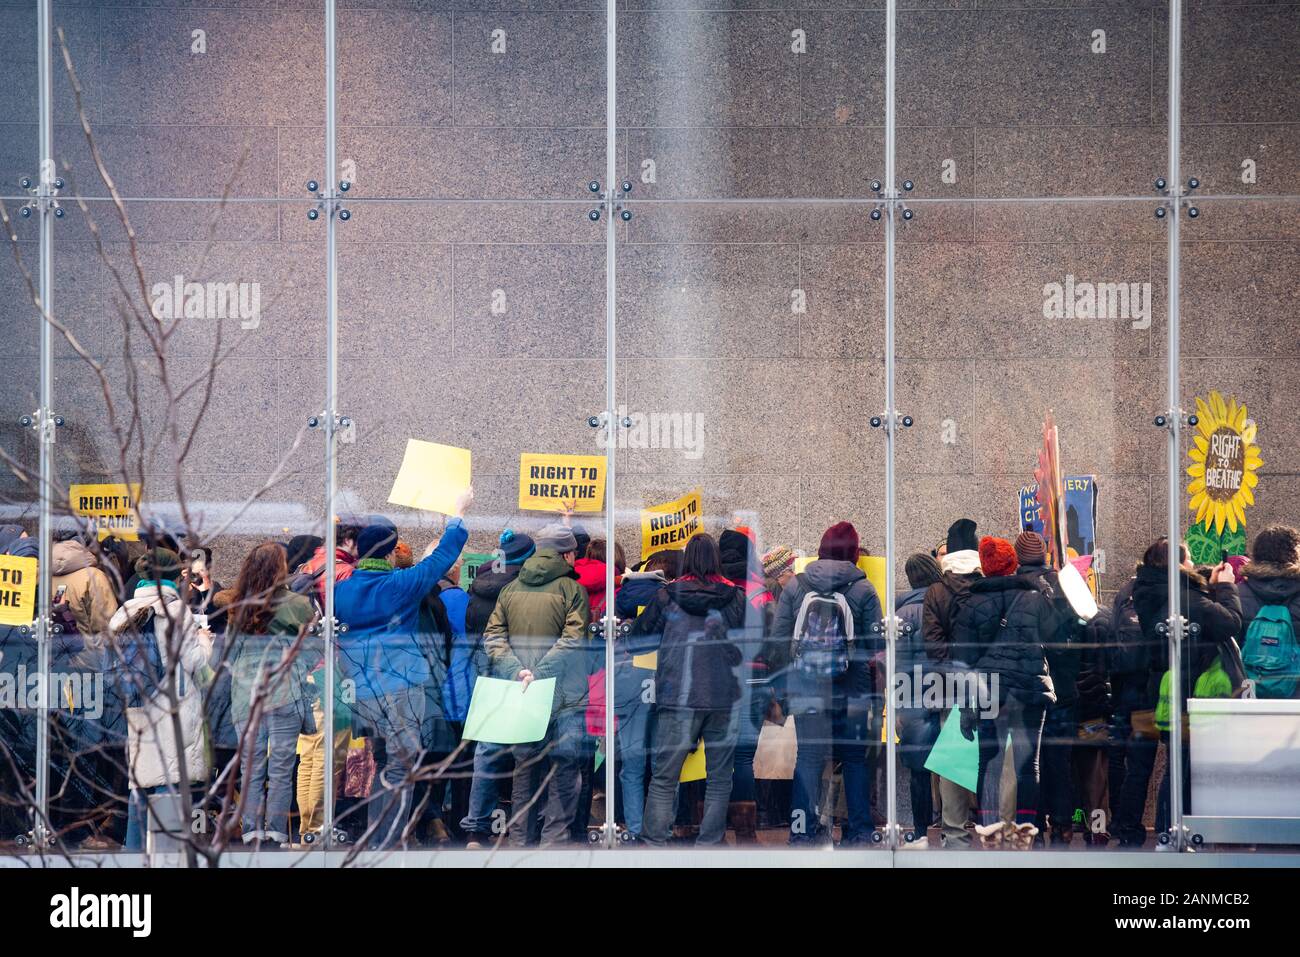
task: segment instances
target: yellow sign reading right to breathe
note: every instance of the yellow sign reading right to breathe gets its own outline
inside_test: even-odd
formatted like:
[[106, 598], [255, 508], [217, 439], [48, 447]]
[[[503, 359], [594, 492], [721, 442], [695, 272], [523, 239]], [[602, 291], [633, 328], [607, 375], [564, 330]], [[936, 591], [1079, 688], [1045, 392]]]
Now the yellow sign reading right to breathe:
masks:
[[35, 617], [35, 600], [38, 570], [37, 558], [6, 555], [0, 555], [0, 624], [11, 625], [30, 625]]
[[566, 506], [575, 512], [601, 512], [604, 504], [607, 461], [606, 456], [535, 453], [520, 453], [520, 464], [518, 506], [520, 510], [547, 511], [560, 511]]
[[139, 525], [137, 508], [141, 487], [139, 483], [110, 483], [106, 484], [74, 484], [69, 487], [69, 503], [74, 514], [92, 520], [99, 540], [114, 536], [124, 541], [136, 541], [139, 537]]
[[642, 553], [643, 561], [659, 550], [679, 550], [685, 548], [687, 541], [702, 530], [701, 489], [696, 489], [675, 500], [643, 509], [641, 513]]

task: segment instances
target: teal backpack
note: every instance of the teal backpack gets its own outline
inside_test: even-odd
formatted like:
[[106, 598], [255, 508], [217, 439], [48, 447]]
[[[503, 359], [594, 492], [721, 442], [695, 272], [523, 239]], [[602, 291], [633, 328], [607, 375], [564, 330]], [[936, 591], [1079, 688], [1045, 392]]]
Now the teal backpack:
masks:
[[1264, 605], [1247, 627], [1242, 657], [1247, 677], [1254, 680], [1256, 698], [1290, 698], [1294, 696], [1300, 679], [1300, 649], [1289, 609], [1283, 605]]

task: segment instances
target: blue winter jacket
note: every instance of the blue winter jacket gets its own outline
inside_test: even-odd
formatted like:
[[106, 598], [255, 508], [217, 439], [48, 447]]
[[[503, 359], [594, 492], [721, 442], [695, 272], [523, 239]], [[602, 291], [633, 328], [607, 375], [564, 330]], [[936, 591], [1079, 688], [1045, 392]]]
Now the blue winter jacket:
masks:
[[425, 684], [430, 678], [430, 670], [419, 640], [419, 612], [422, 599], [432, 590], [456, 561], [469, 535], [461, 519], [451, 518], [435, 551], [408, 569], [358, 570], [335, 587], [335, 607], [338, 618], [349, 627], [339, 635], [340, 665], [345, 677], [355, 682], [358, 699], [374, 698]]

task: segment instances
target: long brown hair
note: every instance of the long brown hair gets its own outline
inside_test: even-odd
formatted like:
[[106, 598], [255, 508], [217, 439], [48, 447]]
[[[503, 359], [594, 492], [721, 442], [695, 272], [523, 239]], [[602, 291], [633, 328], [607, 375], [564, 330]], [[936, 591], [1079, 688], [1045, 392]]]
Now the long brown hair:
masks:
[[266, 542], [253, 549], [242, 565], [235, 585], [228, 626], [233, 634], [260, 634], [265, 632], [274, 613], [273, 600], [277, 592], [287, 579], [288, 573], [285, 548], [274, 542]]

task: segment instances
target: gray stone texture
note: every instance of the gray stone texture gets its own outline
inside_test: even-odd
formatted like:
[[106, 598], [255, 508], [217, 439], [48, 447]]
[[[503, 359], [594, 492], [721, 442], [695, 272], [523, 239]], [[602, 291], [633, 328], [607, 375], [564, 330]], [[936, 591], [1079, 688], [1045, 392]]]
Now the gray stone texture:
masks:
[[[601, 452], [587, 418], [605, 406], [605, 351], [616, 350], [617, 400], [631, 412], [701, 416], [703, 447], [618, 450], [616, 529], [629, 554], [639, 551], [638, 509], [700, 487], [712, 531], [743, 520], [764, 538], [812, 551], [827, 524], [849, 518], [872, 553], [884, 553], [884, 436], [866, 421], [884, 407], [884, 234], [867, 184], [884, 173], [884, 3], [877, 0], [641, 0], [618, 8], [616, 172], [633, 183], [634, 219], [617, 227], [617, 341], [605, 340], [605, 223], [589, 221], [591, 179], [605, 183], [605, 6], [590, 0], [347, 0], [339, 9], [338, 156], [353, 178], [349, 221], [339, 226], [339, 407], [355, 424], [340, 447], [337, 514], [389, 510], [421, 547], [442, 520], [385, 502], [409, 436], [471, 447], [478, 498], [471, 546], [487, 549], [504, 523], [536, 527], [548, 516], [515, 514], [520, 451]], [[916, 420], [897, 437], [898, 556], [935, 545], [952, 519], [969, 514], [985, 532], [1013, 532], [1017, 487], [1029, 482], [1044, 412], [1059, 420], [1065, 471], [1099, 476], [1099, 531], [1113, 585], [1164, 525], [1164, 437], [1149, 423], [1165, 404], [1166, 226], [1155, 219], [1154, 179], [1166, 172], [1167, 9], [1161, 1], [904, 0], [898, 17], [898, 180], [912, 179], [915, 219], [898, 225], [895, 335], [897, 406]], [[219, 347], [212, 396], [179, 474], [226, 577], [249, 540], [321, 529], [325, 520], [322, 436], [304, 425], [325, 406], [325, 226], [308, 220], [307, 180], [323, 178], [324, 34], [319, 0], [57, 2], [55, 24], [64, 27], [98, 150], [127, 207], [127, 230], [95, 166], [61, 64], [56, 63], [56, 154], [70, 197], [56, 236], [54, 313], [106, 372], [119, 415], [137, 388], [142, 421], [129, 440], [142, 459], [150, 501], [176, 502], [177, 447], [167, 430], [199, 413], [199, 385], [169, 407], [142, 333], [129, 338], [141, 375], [128, 378], [123, 316], [146, 311], [153, 282], [257, 282], [260, 322], [181, 320], [167, 341], [173, 392], [197, 381]], [[1265, 467], [1249, 527], [1300, 518], [1298, 262], [1300, 202], [1209, 200], [1184, 230], [1182, 289], [1183, 404], [1215, 387], [1244, 401], [1260, 427]], [[1183, 168], [1205, 195], [1292, 196], [1300, 192], [1300, 6], [1188, 2], [1185, 17]], [[28, 3], [0, 2], [0, 195], [13, 218], [19, 177], [36, 173], [35, 18]], [[36, 406], [37, 325], [23, 273], [8, 251], [0, 260], [1, 441], [7, 455], [32, 466], [36, 444], [15, 420]], [[68, 417], [55, 456], [60, 482], [110, 477], [119, 453], [97, 377], [56, 335], [55, 407]], [[1075, 281], [1151, 283], [1151, 320], [1044, 318], [1044, 285]], [[2, 469], [4, 507], [29, 515], [34, 494]], [[22, 263], [35, 272], [36, 224], [12, 218]], [[191, 30], [206, 30], [208, 53], [191, 53]], [[1107, 52], [1091, 52], [1096, 29], [1106, 31]], [[492, 53], [493, 30], [504, 30], [506, 53]], [[1241, 181], [1245, 159], [1255, 161], [1257, 182]]]

